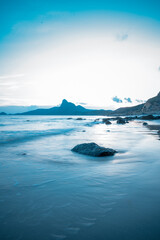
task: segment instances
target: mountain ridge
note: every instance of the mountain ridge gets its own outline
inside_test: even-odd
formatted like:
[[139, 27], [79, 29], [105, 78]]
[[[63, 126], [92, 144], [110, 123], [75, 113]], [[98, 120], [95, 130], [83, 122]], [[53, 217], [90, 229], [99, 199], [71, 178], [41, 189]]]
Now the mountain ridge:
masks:
[[47, 109], [37, 109], [32, 111], [28, 111], [20, 114], [18, 115], [104, 115], [108, 114], [112, 112], [111, 110], [101, 110], [87, 109], [81, 106], [82, 105], [77, 105], [77, 107], [74, 103], [70, 102], [69, 102], [65, 99], [63, 99], [61, 105], [58, 107], [54, 107]]
[[[83, 107], [80, 105], [75, 105], [74, 103], [70, 102], [69, 102], [65, 99], [63, 99], [61, 105], [59, 106], [48, 108], [39, 108], [34, 110], [28, 111], [22, 113], [18, 113], [15, 115], [103, 115], [114, 116], [132, 115], [136, 115], [155, 114], [160, 114], [160, 91], [156, 96], [149, 99], [145, 103], [130, 107], [123, 107], [119, 108], [114, 111], [110, 110], [105, 110], [101, 109], [97, 110], [93, 109], [87, 109]], [[4, 111], [2, 114], [5, 115]]]
[[148, 99], [145, 103], [141, 104], [131, 107], [118, 108], [118, 109], [113, 112], [113, 115], [135, 115], [152, 114], [160, 114], [160, 91], [156, 96]]

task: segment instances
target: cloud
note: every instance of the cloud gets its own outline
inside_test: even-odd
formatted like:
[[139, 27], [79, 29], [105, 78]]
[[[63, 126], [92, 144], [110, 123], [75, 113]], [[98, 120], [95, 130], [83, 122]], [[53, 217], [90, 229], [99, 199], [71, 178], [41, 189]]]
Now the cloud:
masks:
[[112, 98], [113, 101], [118, 103], [122, 103], [123, 101], [119, 98], [116, 96]]
[[125, 101], [129, 103], [133, 103], [132, 102], [131, 98], [124, 98]]
[[81, 102], [77, 102], [77, 104], [82, 105], [87, 105], [87, 103]]
[[0, 76], [0, 80], [8, 79], [15, 78], [19, 78], [24, 76], [24, 74], [15, 74], [13, 75], [2, 75]]
[[147, 101], [139, 99], [138, 99], [134, 100], [139, 103], [143, 103]]
[[118, 41], [124, 41], [128, 39], [129, 36], [126, 32], [125, 34], [123, 33], [119, 34], [118, 33], [116, 37]]

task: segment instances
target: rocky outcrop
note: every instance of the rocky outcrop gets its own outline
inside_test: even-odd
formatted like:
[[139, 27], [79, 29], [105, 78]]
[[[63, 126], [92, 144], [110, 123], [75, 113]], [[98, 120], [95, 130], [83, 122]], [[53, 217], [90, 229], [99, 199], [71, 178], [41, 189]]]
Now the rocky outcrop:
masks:
[[85, 143], [77, 145], [72, 149], [72, 151], [77, 153], [87, 155], [96, 157], [111, 156], [115, 154], [116, 152], [116, 151], [110, 148], [101, 147], [95, 143], [93, 142], [91, 143]]
[[114, 115], [122, 115], [120, 116], [125, 115], [140, 115], [143, 107], [144, 105], [145, 104], [141, 104], [133, 107], [126, 107], [120, 108], [114, 111], [113, 114]]
[[107, 125], [113, 124], [106, 118], [105, 117], [102, 121], [104, 122], [102, 123], [105, 123]]
[[114, 115], [133, 115], [150, 114], [160, 114], [160, 91], [157, 96], [154, 97], [147, 100], [146, 103], [131, 107], [127, 107], [121, 108], [118, 109], [113, 112]]
[[84, 118], [76, 118], [76, 120], [87, 120]]
[[142, 109], [142, 113], [145, 114], [151, 113], [152, 114], [156, 113], [160, 113], [160, 91], [157, 96], [149, 99], [144, 105]]
[[126, 120], [122, 118], [118, 118], [117, 123], [118, 124], [125, 124], [126, 122]]
[[160, 118], [160, 116], [146, 115], [147, 116], [143, 116], [139, 117], [139, 119], [146, 120], [159, 120]]
[[148, 124], [149, 123], [145, 122], [144, 121], [143, 126], [147, 126]]

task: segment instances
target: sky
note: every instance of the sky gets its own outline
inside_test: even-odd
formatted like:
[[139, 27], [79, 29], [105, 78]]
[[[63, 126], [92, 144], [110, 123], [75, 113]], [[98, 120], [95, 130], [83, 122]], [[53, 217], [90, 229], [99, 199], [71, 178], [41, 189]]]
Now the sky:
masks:
[[160, 90], [160, 0], [136, 0], [132, 1], [124, 0], [108, 0], [104, 1], [100, 0], [95, 1], [87, 0], [83, 1], [63, 0], [0, 0], [0, 106], [12, 105], [23, 106], [37, 105], [44, 106], [55, 106], [61, 103], [64, 98], [76, 104], [80, 104], [89, 108], [96, 108], [113, 109], [125, 106], [130, 106], [142, 103], [151, 97], [157, 95]]

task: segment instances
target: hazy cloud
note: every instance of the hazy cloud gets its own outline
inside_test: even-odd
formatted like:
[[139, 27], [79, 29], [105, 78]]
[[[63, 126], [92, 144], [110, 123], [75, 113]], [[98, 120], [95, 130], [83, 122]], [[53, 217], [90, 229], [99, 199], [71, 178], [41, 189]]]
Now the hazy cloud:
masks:
[[113, 101], [118, 103], [122, 103], [123, 102], [122, 99], [121, 99], [116, 96], [112, 98]]
[[133, 103], [132, 102], [131, 98], [124, 98], [125, 101], [129, 103]]
[[118, 41], [124, 41], [128, 39], [129, 36], [126, 32], [125, 34], [123, 33], [121, 34], [117, 34], [116, 38], [117, 38]]
[[8, 79], [15, 78], [19, 78], [24, 76], [24, 74], [15, 74], [13, 75], [2, 75], [0, 76], [0, 80]]
[[87, 103], [82, 102], [78, 102], [75, 104], [82, 105], [87, 105]]
[[139, 99], [138, 99], [134, 100], [139, 103], [143, 103], [147, 101]]

